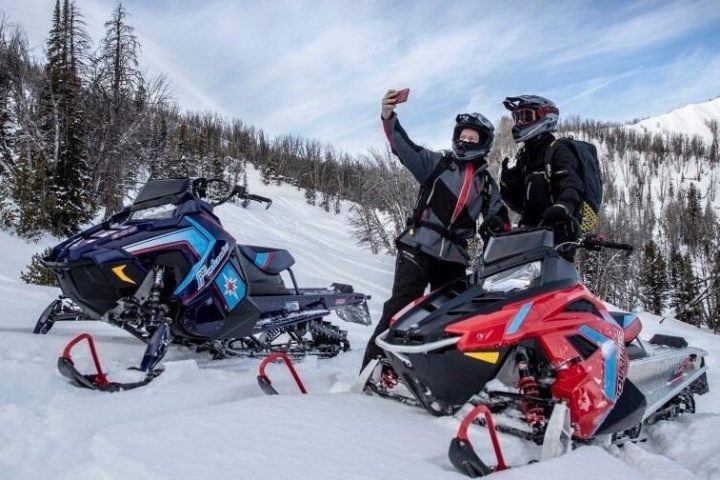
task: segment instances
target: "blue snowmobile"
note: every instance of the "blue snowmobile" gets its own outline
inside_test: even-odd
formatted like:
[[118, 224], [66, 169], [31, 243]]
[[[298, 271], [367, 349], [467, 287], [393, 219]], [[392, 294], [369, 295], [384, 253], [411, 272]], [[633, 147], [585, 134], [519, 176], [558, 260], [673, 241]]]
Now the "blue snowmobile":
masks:
[[[314, 355], [330, 358], [350, 348], [346, 332], [322, 319], [334, 311], [344, 321], [369, 325], [368, 296], [354, 291], [350, 285], [334, 284], [326, 288], [299, 288], [292, 271], [293, 257], [287, 250], [236, 244], [234, 237], [224, 230], [212, 208], [235, 198], [272, 204], [271, 199], [251, 194], [240, 186], [232, 186], [220, 179], [161, 179], [148, 181], [130, 207], [57, 245], [43, 261], [57, 276], [63, 294], [44, 309], [33, 332], [45, 335], [57, 321], [100, 320], [124, 329], [148, 345], [139, 368], [151, 379], [170, 344], [175, 343], [210, 353], [215, 358], [238, 356], [264, 356], [281, 351], [293, 356]], [[81, 380], [72, 365], [60, 365], [61, 373], [93, 389], [99, 386]], [[289, 288], [280, 276], [286, 270], [292, 283]]]

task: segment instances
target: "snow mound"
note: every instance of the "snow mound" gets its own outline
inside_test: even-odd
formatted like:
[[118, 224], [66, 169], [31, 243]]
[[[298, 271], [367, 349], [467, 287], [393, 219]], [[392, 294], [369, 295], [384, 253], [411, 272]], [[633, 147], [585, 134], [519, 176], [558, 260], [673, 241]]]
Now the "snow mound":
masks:
[[720, 97], [706, 102], [696, 104], [692, 104], [673, 110], [665, 114], [645, 119], [628, 127], [640, 132], [644, 132], [664, 134], [671, 133], [678, 133], [691, 136], [696, 135], [700, 136], [705, 142], [710, 143], [713, 139], [711, 129], [707, 126], [707, 122], [714, 119], [720, 122]]

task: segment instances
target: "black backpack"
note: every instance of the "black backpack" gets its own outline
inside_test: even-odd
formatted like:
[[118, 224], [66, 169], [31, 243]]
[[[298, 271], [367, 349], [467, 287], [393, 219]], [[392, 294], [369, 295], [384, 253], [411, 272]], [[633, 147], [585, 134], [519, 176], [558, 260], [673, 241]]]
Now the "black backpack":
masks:
[[551, 162], [556, 148], [561, 144], [567, 145], [578, 159], [578, 175], [584, 184], [583, 203], [580, 207], [579, 212], [582, 218], [582, 231], [589, 231], [596, 221], [603, 200], [603, 186], [600, 165], [595, 145], [569, 137], [565, 137], [556, 140], [547, 148], [544, 160], [546, 171], [549, 177], [552, 173]]

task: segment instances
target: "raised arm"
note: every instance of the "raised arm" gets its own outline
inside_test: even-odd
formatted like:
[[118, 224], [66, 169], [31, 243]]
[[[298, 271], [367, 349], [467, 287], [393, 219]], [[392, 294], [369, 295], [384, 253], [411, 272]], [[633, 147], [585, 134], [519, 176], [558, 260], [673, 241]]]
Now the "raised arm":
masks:
[[396, 114], [394, 112], [396, 105], [395, 98], [398, 92], [394, 90], [389, 90], [383, 98], [382, 103], [382, 113], [381, 117], [384, 131], [390, 145], [392, 152], [398, 157], [400, 161], [416, 178], [420, 183], [424, 183], [431, 175], [435, 167], [442, 157], [440, 153], [429, 150], [417, 145], [410, 139], [405, 131], [400, 124]]

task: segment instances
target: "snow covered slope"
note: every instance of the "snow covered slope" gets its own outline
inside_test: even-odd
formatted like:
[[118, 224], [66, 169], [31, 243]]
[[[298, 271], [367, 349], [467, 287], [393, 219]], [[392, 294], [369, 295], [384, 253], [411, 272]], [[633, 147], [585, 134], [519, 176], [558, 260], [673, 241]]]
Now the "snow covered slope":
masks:
[[[142, 389], [110, 395], [73, 388], [56, 370], [57, 357], [64, 344], [81, 330], [93, 333], [109, 376], [123, 375], [125, 367], [138, 362], [144, 347], [128, 334], [100, 323], [58, 324], [47, 336], [34, 336], [30, 332], [39, 313], [58, 292], [50, 288], [27, 286], [16, 279], [21, 268], [41, 245], [30, 245], [0, 232], [0, 293], [5, 302], [0, 328], [0, 480], [33, 479], [103, 480], [216, 479], [360, 479], [462, 479], [447, 460], [447, 448], [459, 422], [454, 418], [437, 418], [395, 402], [349, 393], [371, 327], [349, 325], [353, 351], [330, 360], [308, 359], [297, 366], [311, 394], [301, 397], [279, 366], [269, 367], [281, 396], [265, 397], [255, 383], [258, 362], [249, 358], [210, 362], [206, 357], [173, 346], [165, 362], [166, 372], [153, 383]], [[585, 447], [554, 461], [511, 469], [495, 477], [507, 480], [537, 478], [599, 480], [720, 478], [720, 459], [716, 454], [720, 441], [720, 399], [715, 390], [720, 383], [720, 343], [715, 335], [669, 320], [643, 316], [648, 336], [657, 331], [681, 334], [710, 352], [711, 394], [699, 399], [700, 414], [650, 428], [650, 442], [609, 452], [597, 447]], [[336, 216], [305, 204], [302, 193], [289, 186], [262, 186], [254, 172], [250, 179], [251, 191], [275, 199], [270, 211], [253, 204], [248, 210], [230, 204], [218, 211], [227, 228], [243, 243], [271, 245], [290, 249], [297, 260], [295, 271], [301, 285], [326, 285], [335, 281], [354, 284], [357, 290], [373, 295], [371, 314], [377, 319], [392, 282], [393, 258], [381, 255], [374, 256], [355, 247], [347, 232], [346, 213]], [[500, 437], [509, 464], [520, 466], [539, 456], [538, 447], [510, 436]], [[474, 426], [471, 433], [482, 458], [493, 458], [485, 431]], [[89, 358], [79, 349], [75, 360], [82, 369], [89, 367]]]
[[696, 135], [700, 136], [703, 140], [709, 143], [712, 139], [712, 134], [706, 123], [708, 121], [714, 119], [720, 121], [720, 97], [706, 102], [696, 104], [692, 104], [673, 110], [665, 114], [654, 117], [650, 117], [630, 126], [640, 132], [661, 133], [679, 133], [691, 136]]

